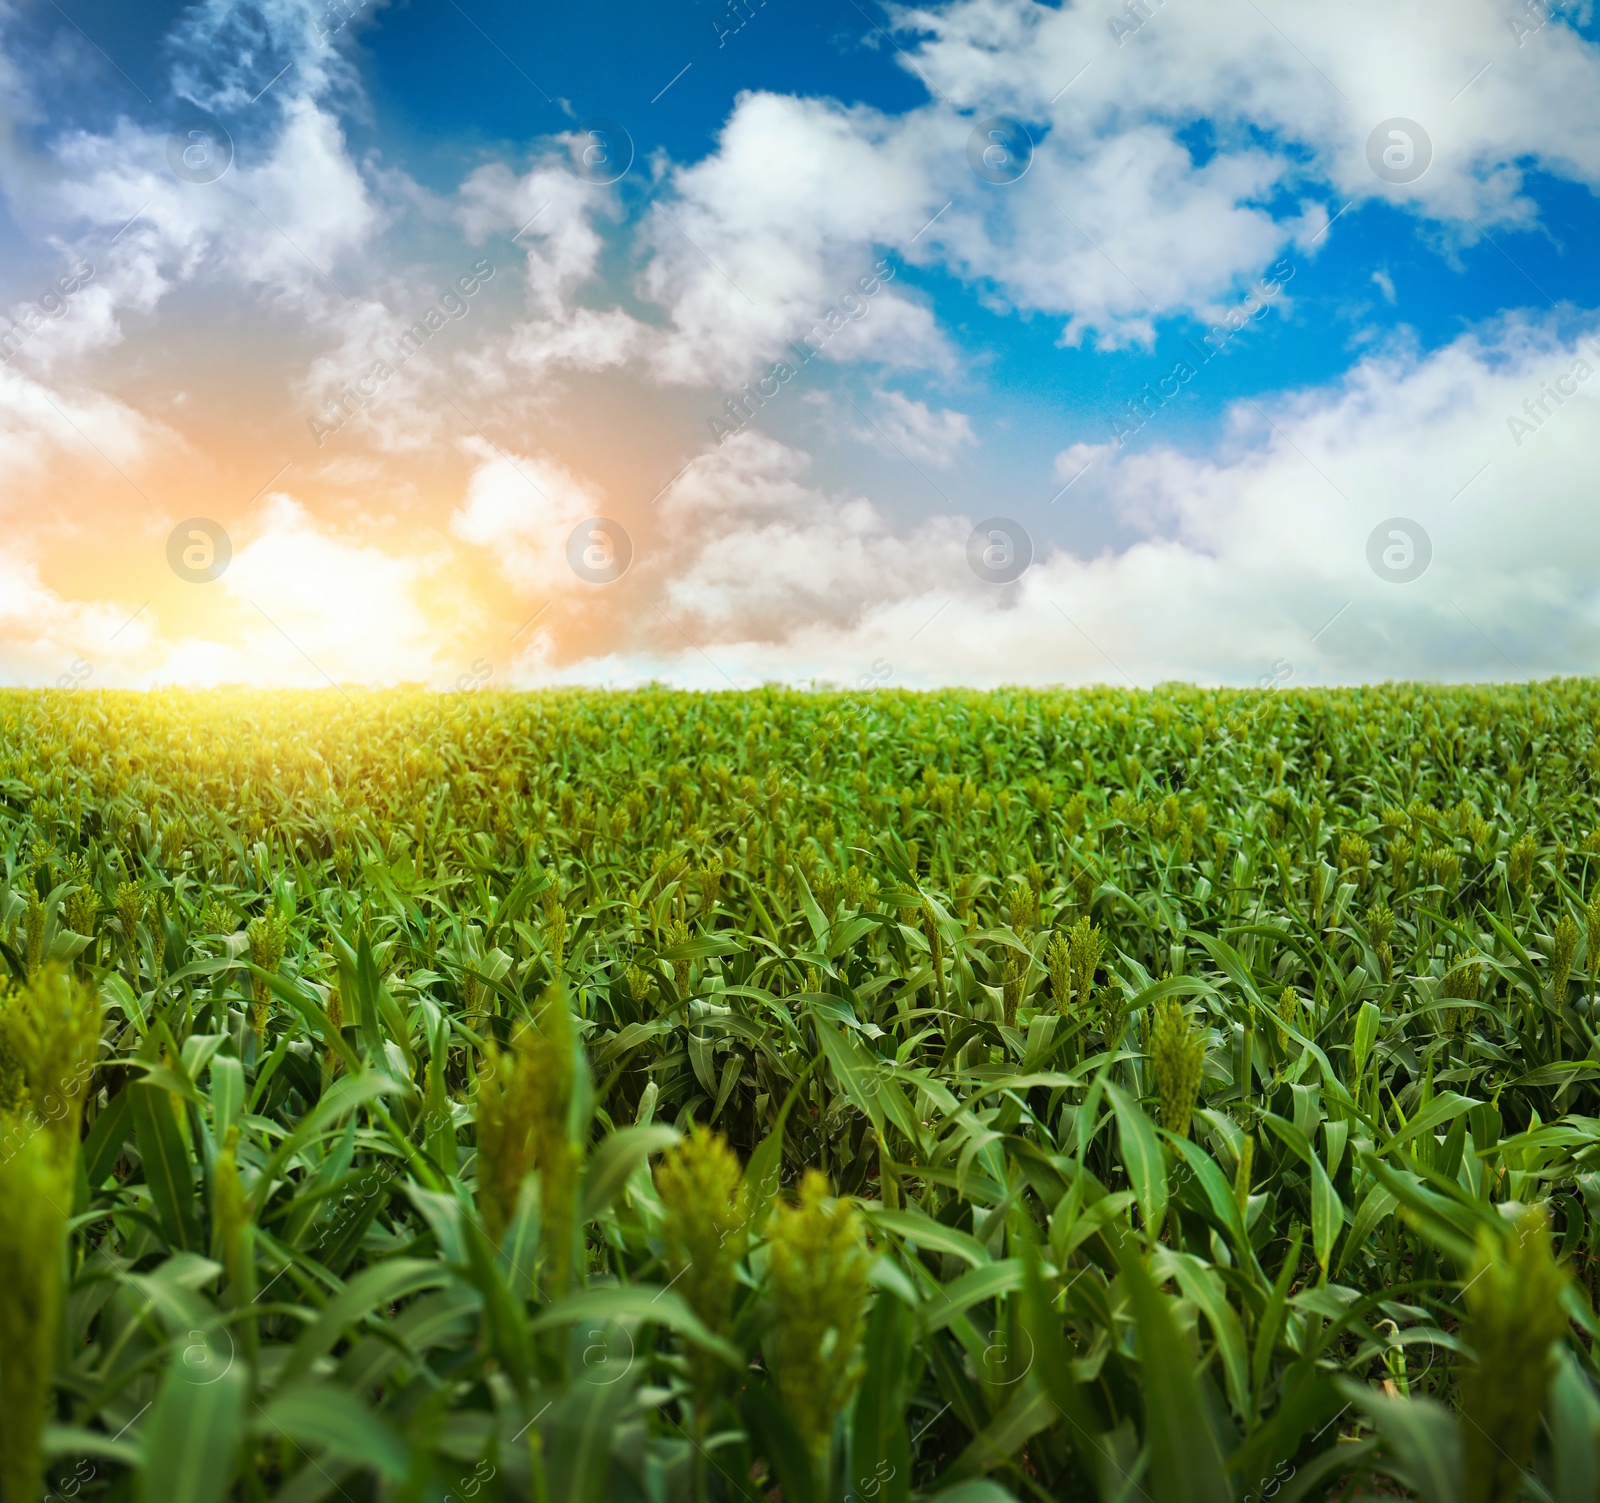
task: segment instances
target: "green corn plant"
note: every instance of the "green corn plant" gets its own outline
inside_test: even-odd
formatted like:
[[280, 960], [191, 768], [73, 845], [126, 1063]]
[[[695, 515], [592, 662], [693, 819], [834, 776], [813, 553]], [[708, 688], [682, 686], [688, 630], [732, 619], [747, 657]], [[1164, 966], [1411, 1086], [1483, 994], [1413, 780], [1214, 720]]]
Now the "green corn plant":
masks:
[[101, 1008], [98, 996], [64, 968], [53, 964], [42, 968], [29, 985], [0, 995], [0, 1105], [26, 1114], [28, 1121], [50, 1141], [69, 1175], [77, 1154], [81, 1120], [100, 1044]]
[[1390, 941], [1395, 931], [1395, 916], [1388, 903], [1381, 899], [1368, 907], [1366, 918], [1367, 930], [1379, 960], [1381, 976], [1384, 981], [1392, 979], [1394, 966], [1393, 955]]
[[1007, 946], [1002, 963], [1002, 996], [1004, 1020], [1007, 1026], [1015, 1026], [1018, 1008], [1023, 1000], [1030, 962]]
[[[690, 936], [687, 921], [674, 919], [666, 925], [663, 935], [667, 948], [688, 944]], [[686, 959], [680, 958], [673, 961], [674, 983], [680, 998], [689, 995], [691, 977], [691, 963]]]
[[[1457, 999], [1468, 1002], [1477, 1002], [1480, 994], [1483, 968], [1481, 964], [1468, 963], [1454, 967], [1443, 979], [1441, 986], [1441, 995], [1446, 998]], [[1458, 1025], [1462, 1009], [1448, 1009], [1446, 1015], [1446, 1027], [1453, 1031]]]
[[237, 931], [237, 923], [234, 915], [226, 905], [218, 901], [213, 895], [207, 894], [202, 903], [197, 923], [199, 933], [207, 935], [229, 935]]
[[[283, 915], [273, 912], [252, 919], [246, 929], [251, 963], [265, 972], [276, 973], [282, 964], [290, 931], [289, 922]], [[272, 995], [270, 986], [263, 976], [253, 976], [250, 1025], [258, 1040], [264, 1034]]]
[[499, 1245], [515, 1212], [525, 1178], [534, 1169], [536, 1155], [535, 1118], [548, 1108], [541, 1072], [542, 1059], [534, 1030], [523, 1028], [508, 1050], [487, 1043], [479, 1058], [476, 1098], [477, 1208], [489, 1241]]
[[42, 1474], [41, 1432], [51, 1405], [51, 1384], [60, 1318], [61, 1276], [79, 1147], [79, 1125], [100, 1038], [99, 1000], [61, 967], [43, 967], [28, 987], [0, 997], [0, 1131], [0, 1354], [0, 1503], [37, 1498]]
[[1236, 1164], [1234, 1192], [1241, 1218], [1247, 1216], [1252, 1173], [1253, 1171], [1255, 1142], [1253, 1136], [1247, 1134], [1243, 1136]]
[[[679, 1288], [687, 1305], [712, 1333], [725, 1337], [731, 1326], [738, 1270], [744, 1256], [751, 1210], [738, 1159], [720, 1136], [697, 1124], [663, 1159], [655, 1171], [655, 1182], [665, 1213], [662, 1223], [665, 1267], [671, 1276], [668, 1288]], [[725, 1369], [713, 1354], [699, 1347], [688, 1352], [691, 1379], [697, 1400], [693, 1412], [692, 1497], [704, 1497], [706, 1443], [710, 1405]]]
[[1558, 1008], [1564, 1005], [1580, 935], [1576, 920], [1564, 912], [1555, 925], [1552, 938], [1550, 993], [1553, 1005]]
[[1406, 876], [1411, 858], [1416, 850], [1413, 842], [1403, 833], [1396, 833], [1389, 842], [1388, 851], [1390, 862], [1390, 883], [1396, 893], [1404, 892], [1406, 885]]
[[531, 1097], [529, 1132], [533, 1167], [539, 1171], [545, 1250], [545, 1287], [554, 1297], [565, 1293], [571, 1278], [578, 1178], [583, 1156], [581, 1146], [572, 1140], [573, 1099], [578, 1084], [574, 1066], [574, 1036], [566, 990], [558, 985], [546, 990], [536, 1015], [518, 1037], [518, 1047]]
[[1204, 1035], [1191, 1024], [1177, 998], [1165, 998], [1157, 1001], [1150, 1035], [1149, 1057], [1160, 1103], [1162, 1124], [1170, 1131], [1180, 1136], [1189, 1135], [1192, 1112], [1200, 1091], [1205, 1053]]
[[564, 964], [567, 928], [567, 911], [553, 888], [546, 895], [544, 905], [546, 940], [555, 973], [559, 975]]
[[30, 978], [36, 974], [42, 962], [47, 913], [45, 905], [36, 892], [29, 891], [23, 913], [25, 975]]
[[67, 897], [63, 905], [63, 914], [68, 928], [78, 934], [93, 938], [96, 930], [101, 909], [101, 898], [90, 884], [86, 870], [78, 873], [79, 884]]
[[325, 1066], [330, 1074], [337, 1072], [342, 1062], [335, 1040], [341, 1039], [345, 1025], [343, 997], [339, 985], [336, 981], [329, 985], [324, 1008], [326, 1022], [324, 1032], [325, 1045], [323, 1055]]
[[636, 1004], [642, 1003], [649, 997], [652, 985], [649, 973], [637, 964], [629, 964], [624, 974], [624, 986], [630, 999]]
[[1531, 833], [1524, 832], [1511, 843], [1507, 860], [1507, 880], [1513, 888], [1525, 889], [1531, 884], [1537, 851], [1537, 841]]
[[738, 1266], [743, 1258], [750, 1210], [740, 1164], [725, 1139], [699, 1124], [657, 1164], [654, 1181], [666, 1213], [662, 1223], [666, 1267], [692, 1310], [713, 1331], [725, 1335], [730, 1321]]
[[1045, 963], [1050, 979], [1052, 995], [1058, 1010], [1065, 1017], [1071, 1017], [1072, 995], [1072, 956], [1070, 939], [1057, 930], [1052, 933], [1045, 950]]
[[[922, 933], [927, 943], [933, 973], [938, 1006], [943, 1009], [945, 1005], [944, 954], [943, 938], [933, 906], [925, 898], [920, 907], [920, 920]], [[916, 864], [916, 853], [913, 848], [911, 855], [911, 863], [914, 872]]]
[[1081, 1007], [1087, 1009], [1093, 999], [1095, 974], [1105, 952], [1106, 936], [1089, 918], [1083, 916], [1074, 923], [1070, 936], [1072, 955], [1073, 989]]
[[723, 865], [720, 851], [713, 851], [700, 865], [696, 877], [701, 913], [709, 919], [716, 906], [723, 876]]
[[1476, 1359], [1462, 1380], [1465, 1503], [1516, 1503], [1522, 1492], [1524, 1473], [1532, 1457], [1543, 1404], [1556, 1372], [1554, 1346], [1569, 1325], [1561, 1304], [1567, 1277], [1550, 1254], [1548, 1217], [1541, 1206], [1524, 1207], [1504, 1236], [1486, 1231], [1480, 1234], [1478, 1255], [1463, 1293]]
[[[240, 1175], [238, 1161], [239, 1125], [230, 1124], [213, 1173], [211, 1255], [224, 1269], [227, 1281], [227, 1302], [233, 1309], [248, 1309], [258, 1296], [255, 1272], [255, 1227]], [[247, 1353], [253, 1355], [256, 1348], [256, 1326], [248, 1320], [238, 1328]]]
[[869, 1261], [859, 1217], [847, 1203], [832, 1199], [826, 1177], [813, 1169], [802, 1178], [796, 1203], [776, 1206], [767, 1230], [768, 1272], [775, 1324], [774, 1353], [778, 1386], [801, 1439], [819, 1465], [829, 1445], [834, 1421], [851, 1399], [860, 1380], [859, 1347], [865, 1320]]
[[1276, 1035], [1280, 1053], [1287, 1052], [1290, 1040], [1287, 1029], [1290, 1025], [1299, 1029], [1302, 1019], [1302, 1002], [1295, 988], [1291, 986], [1286, 986], [1280, 991], [1276, 1010], [1277, 1020]]
[[9, 980], [0, 980], [0, 1111], [15, 1114], [23, 1112], [29, 1105], [27, 1077], [27, 1045], [17, 1024], [16, 987]]
[[1341, 836], [1338, 851], [1338, 864], [1342, 875], [1348, 880], [1354, 881], [1359, 888], [1365, 887], [1371, 854], [1370, 843], [1364, 837], [1354, 834]]
[[117, 887], [114, 904], [118, 920], [130, 959], [135, 955], [139, 928], [148, 909], [148, 894], [137, 881], [123, 880]]
[[52, 1383], [61, 1311], [61, 1285], [72, 1185], [59, 1151], [46, 1133], [13, 1113], [0, 1113], [0, 1141], [6, 1145], [0, 1159], [0, 1255], [0, 1503], [33, 1503], [42, 1495], [44, 1474], [43, 1429], [53, 1405]]
[[1011, 927], [1020, 936], [1025, 937], [1031, 933], [1037, 921], [1037, 890], [1030, 882], [1014, 882], [1009, 893], [1008, 916]]

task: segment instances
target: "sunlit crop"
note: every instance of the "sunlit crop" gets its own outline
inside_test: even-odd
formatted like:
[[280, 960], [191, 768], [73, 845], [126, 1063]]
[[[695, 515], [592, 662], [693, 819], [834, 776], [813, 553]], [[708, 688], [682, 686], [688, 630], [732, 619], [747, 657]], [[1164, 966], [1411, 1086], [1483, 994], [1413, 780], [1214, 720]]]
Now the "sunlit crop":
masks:
[[1600, 1052], [1591, 1005], [1600, 950], [1600, 687], [1565, 681], [1522, 687], [1308, 692], [684, 693], [0, 695], [0, 1498], [121, 1500], [768, 1500], [794, 1503], [1085, 1498], [1215, 1503], [1403, 1492], [1433, 1502], [1600, 1496], [1600, 1401], [1590, 1349], [1600, 1180]]

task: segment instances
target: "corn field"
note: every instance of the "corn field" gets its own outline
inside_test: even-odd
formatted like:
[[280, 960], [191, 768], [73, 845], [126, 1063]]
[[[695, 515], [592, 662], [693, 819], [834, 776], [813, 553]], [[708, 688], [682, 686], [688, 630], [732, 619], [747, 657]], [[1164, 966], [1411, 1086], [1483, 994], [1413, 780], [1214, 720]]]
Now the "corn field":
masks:
[[1595, 1255], [1599, 1212], [1600, 684], [1564, 681], [1511, 687], [1256, 691], [606, 693], [0, 694], [0, 1503], [77, 1500], [477, 1503], [886, 1503], [1077, 1499], [1186, 1503], [1404, 1496], [1440, 1503], [1600, 1498]]

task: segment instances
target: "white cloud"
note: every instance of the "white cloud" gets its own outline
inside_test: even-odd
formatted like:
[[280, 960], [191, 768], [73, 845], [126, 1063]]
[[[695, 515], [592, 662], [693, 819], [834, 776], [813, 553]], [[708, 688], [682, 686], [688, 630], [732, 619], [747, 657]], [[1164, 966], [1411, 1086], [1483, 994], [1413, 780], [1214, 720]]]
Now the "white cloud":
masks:
[[50, 465], [76, 460], [97, 465], [108, 463], [120, 469], [132, 469], [157, 448], [177, 442], [176, 435], [119, 400], [75, 385], [51, 386], [22, 371], [20, 358], [9, 366], [0, 366], [0, 463], [15, 479], [17, 470], [36, 478]]
[[360, 101], [358, 77], [343, 49], [355, 32], [385, 4], [385, 0], [351, 0], [336, 9], [323, 0], [199, 0], [183, 13], [170, 34], [169, 45], [174, 55], [172, 81], [175, 92], [206, 110], [240, 112], [282, 92], [314, 96], [336, 94], [354, 104]]
[[[71, 599], [44, 581], [36, 565], [11, 550], [0, 551], [0, 638], [6, 645], [4, 676], [8, 681], [73, 688], [145, 688], [164, 683], [211, 685], [236, 681], [324, 687], [330, 681], [440, 680], [448, 670], [450, 644], [423, 612], [417, 594], [441, 564], [436, 556], [398, 557], [320, 526], [289, 496], [275, 493], [263, 504], [253, 533], [215, 587], [232, 607], [232, 629], [216, 640], [174, 633], [162, 624], [159, 607], [148, 602]], [[458, 628], [471, 629], [471, 609], [456, 601], [452, 614]]]
[[[1332, 216], [1370, 199], [1391, 202], [1425, 219], [1446, 243], [1467, 243], [1499, 225], [1533, 226], [1538, 212], [1521, 187], [1530, 165], [1589, 184], [1600, 184], [1600, 50], [1556, 20], [1521, 48], [1498, 0], [1462, 0], [1443, 30], [1431, 5], [1364, 0], [1333, 10], [1268, 16], [1248, 0], [1223, 0], [1224, 8], [1152, 3], [1150, 18], [1120, 46], [1105, 9], [1019, 0], [961, 0], [897, 12], [907, 60], [938, 98], [902, 115], [757, 92], [740, 95], [713, 154], [666, 176], [671, 195], [645, 223], [651, 259], [639, 286], [667, 311], [671, 327], [653, 362], [663, 380], [738, 384], [882, 251], [956, 272], [1001, 309], [1039, 310], [1062, 317], [1065, 343], [1148, 344], [1159, 317], [1214, 313], [1283, 254], [1315, 255]], [[1030, 168], [1018, 182], [985, 183], [967, 167], [967, 139], [979, 121], [998, 114], [1023, 119], [1038, 139]], [[1389, 183], [1368, 165], [1368, 137], [1395, 116], [1420, 122], [1431, 141], [1431, 165], [1414, 183]], [[936, 362], [943, 346], [933, 326], [864, 341], [848, 354], [864, 360]]]
[[653, 357], [659, 379], [690, 384], [736, 384], [751, 377], [756, 364], [781, 358], [785, 347], [846, 298], [865, 301], [860, 281], [878, 282], [860, 328], [858, 357], [894, 364], [949, 363], [942, 334], [896, 289], [880, 282], [878, 245], [908, 242], [929, 214], [925, 150], [906, 120], [834, 103], [767, 94], [742, 94], [711, 156], [669, 175], [673, 197], [659, 201], [642, 231], [652, 256], [638, 284], [643, 295], [667, 309], [671, 327]]
[[576, 308], [555, 318], [520, 323], [505, 343], [506, 362], [534, 380], [562, 368], [580, 371], [597, 371], [623, 367], [648, 346], [649, 330], [621, 309]]
[[[170, 37], [173, 90], [183, 99], [226, 115], [236, 139], [211, 142], [217, 161], [231, 151], [231, 163], [214, 181], [187, 182], [172, 169], [168, 128], [120, 117], [108, 128], [0, 134], [0, 181], [16, 217], [46, 232], [61, 254], [62, 269], [79, 256], [95, 264], [95, 274], [48, 342], [40, 341], [33, 360], [80, 356], [121, 342], [129, 316], [145, 318], [180, 284], [203, 280], [258, 289], [274, 311], [289, 311], [314, 324], [341, 317], [351, 304], [336, 284], [349, 257], [369, 244], [385, 216], [349, 154], [339, 110], [360, 105], [354, 72], [337, 46], [319, 43], [317, 21], [325, 9], [309, 0], [269, 0], [261, 6], [206, 0], [182, 16]], [[41, 119], [10, 58], [0, 70], [0, 118]], [[188, 106], [180, 103], [166, 124], [177, 125]]]
[[[448, 675], [454, 643], [431, 619], [420, 598], [444, 564], [441, 552], [392, 553], [319, 524], [289, 495], [275, 492], [264, 500], [249, 535], [213, 588], [225, 627], [213, 638], [190, 636], [163, 626], [157, 605], [68, 599], [42, 581], [32, 563], [0, 552], [0, 638], [6, 642], [6, 672], [20, 681], [100, 688], [259, 682], [311, 687], [351, 682], [440, 681]], [[453, 629], [467, 636], [477, 624], [469, 601], [453, 600], [450, 613]]]
[[[1337, 386], [1303, 391], [1271, 404], [1270, 423], [1243, 404], [1217, 455], [1076, 445], [1056, 458], [1063, 485], [1086, 465], [1136, 541], [1090, 554], [1038, 541], [1035, 564], [1015, 585], [984, 584], [967, 567], [968, 518], [945, 517], [899, 529], [864, 495], [810, 484], [806, 456], [751, 429], [695, 460], [638, 526], [632, 615], [607, 615], [612, 644], [583, 660], [540, 625], [530, 629], [519, 670], [524, 682], [666, 680], [705, 686], [815, 677], [850, 683], [888, 663], [894, 684], [1193, 680], [1251, 682], [1287, 663], [1296, 683], [1412, 676], [1507, 677], [1587, 670], [1600, 643], [1600, 517], [1588, 503], [1600, 454], [1600, 335], [1575, 343], [1548, 324], [1510, 320], [1422, 358], [1402, 350], [1371, 355]], [[388, 551], [315, 521], [289, 496], [271, 496], [221, 584], [242, 625], [232, 645], [169, 638], [146, 611], [109, 652], [105, 644], [130, 607], [62, 600], [16, 555], [0, 560], [0, 622], [13, 674], [52, 679], [79, 657], [95, 665], [94, 682], [447, 679], [484, 623], [478, 601], [457, 601], [442, 615], [427, 602], [453, 555], [445, 541]], [[571, 593], [565, 542], [576, 520], [607, 510], [603, 494], [546, 455], [502, 456], [474, 442], [475, 470], [449, 529], [521, 591]], [[1368, 564], [1368, 536], [1394, 516], [1420, 524], [1433, 552], [1428, 572], [1407, 585], [1380, 578]]]
[[[825, 495], [803, 484], [804, 457], [750, 432], [696, 463], [664, 503], [681, 526], [668, 595], [718, 674], [747, 684], [775, 677], [851, 682], [877, 659], [893, 664], [897, 684], [1193, 680], [1251, 682], [1286, 661], [1298, 682], [1419, 677], [1514, 677], [1589, 670], [1600, 641], [1600, 517], [1589, 503], [1600, 452], [1600, 344], [1563, 342], [1547, 325], [1512, 322], [1421, 359], [1403, 353], [1370, 357], [1336, 388], [1309, 390], [1278, 403], [1270, 425], [1242, 406], [1222, 456], [1193, 456], [1165, 447], [1118, 459], [1108, 447], [1077, 445], [1057, 458], [1056, 475], [1069, 477], [1088, 463], [1104, 467], [1101, 482], [1139, 541], [1089, 558], [1049, 547], [1018, 584], [981, 584], [966, 565], [967, 521], [945, 518], [898, 536], [866, 499]], [[1433, 549], [1429, 570], [1409, 585], [1381, 579], [1367, 563], [1368, 535], [1396, 515], [1420, 523]], [[698, 685], [707, 675], [700, 655], [641, 648], [561, 670], [569, 678], [655, 676]]]
[[[924, 35], [911, 66], [964, 110], [1010, 113], [1048, 124], [1070, 145], [1120, 132], [1141, 119], [1177, 126], [1211, 120], [1219, 154], [1247, 156], [1258, 149], [1251, 135], [1262, 131], [1315, 152], [1315, 167], [1346, 197], [1394, 197], [1443, 219], [1456, 219], [1456, 204], [1484, 219], [1524, 219], [1533, 208], [1520, 194], [1522, 163], [1534, 161], [1588, 183], [1600, 179], [1600, 52], [1563, 21], [1554, 21], [1533, 44], [1522, 46], [1496, 0], [1460, 0], [1446, 29], [1427, 0], [1357, 0], [1334, 11], [1259, 7], [1246, 0], [1223, 0], [1222, 9], [1158, 3], [1136, 34], [1119, 37], [1107, 11], [1091, 6], [1050, 7], [1027, 0], [959, 0], [900, 12], [905, 30]], [[1433, 163], [1421, 179], [1397, 192], [1368, 166], [1367, 142], [1375, 126], [1397, 116], [1420, 122], [1432, 138]], [[1551, 120], [1551, 100], [1564, 101], [1560, 124]]]
[[[350, 157], [338, 118], [307, 96], [290, 96], [280, 102], [281, 124], [265, 151], [257, 142], [236, 143], [233, 164], [213, 182], [187, 182], [170, 170], [167, 136], [123, 121], [110, 135], [70, 132], [54, 148], [63, 175], [48, 198], [33, 200], [34, 211], [53, 199], [63, 220], [94, 224], [117, 234], [117, 244], [101, 254], [102, 285], [121, 286], [123, 304], [146, 313], [174, 283], [204, 276], [256, 286], [303, 316], [320, 317], [346, 301], [336, 282], [340, 261], [367, 242], [381, 217]], [[97, 234], [85, 244], [96, 250], [107, 238]]]
[[663, 546], [670, 551], [664, 566], [670, 607], [724, 642], [745, 635], [773, 643], [822, 622], [838, 630], [865, 619], [876, 601], [916, 594], [937, 566], [937, 557], [966, 533], [943, 521], [927, 525], [909, 538], [898, 537], [871, 503], [858, 495], [822, 493], [802, 483], [809, 458], [751, 429], [695, 462], [661, 500]]
[[954, 463], [963, 448], [976, 445], [978, 441], [967, 414], [949, 409], [932, 410], [923, 402], [892, 390], [879, 393], [866, 424], [855, 427], [856, 437], [888, 454], [899, 454], [911, 460], [947, 468]]
[[527, 173], [517, 176], [503, 163], [495, 162], [476, 168], [460, 186], [458, 219], [475, 244], [492, 234], [510, 235], [527, 260], [525, 280], [530, 310], [547, 317], [561, 313], [570, 294], [594, 275], [605, 242], [592, 221], [594, 217], [617, 218], [617, 202], [604, 186], [589, 183], [575, 175], [560, 156], [544, 156]]
[[138, 607], [109, 601], [76, 602], [64, 599], [43, 581], [35, 564], [8, 549], [0, 549], [0, 639], [7, 643], [3, 676], [7, 683], [91, 688], [114, 687], [127, 681], [121, 665], [138, 654], [150, 641], [150, 623], [127, 619]]
[[618, 306], [598, 309], [574, 305], [574, 294], [596, 278], [605, 241], [597, 223], [620, 220], [620, 204], [610, 186], [588, 182], [571, 171], [565, 151], [544, 154], [520, 177], [503, 163], [490, 163], [475, 170], [462, 185], [456, 216], [474, 243], [493, 233], [509, 236], [525, 258], [522, 275], [529, 317], [514, 323], [505, 335], [488, 338], [462, 364], [484, 390], [502, 391], [514, 385], [520, 395], [535, 404], [548, 393], [550, 378], [562, 371], [595, 371], [621, 368], [643, 355], [655, 332]]
[[549, 456], [499, 455], [473, 440], [467, 447], [479, 460], [461, 504], [451, 513], [450, 533], [486, 552], [506, 578], [520, 588], [546, 591], [571, 582], [565, 547], [572, 528], [582, 519], [603, 513], [600, 496], [591, 486]]
[[1078, 442], [1058, 454], [1053, 462], [1053, 474], [1057, 480], [1070, 483], [1083, 475], [1094, 463], [1107, 461], [1114, 457], [1115, 449], [1111, 444], [1096, 445]]
[[[339, 343], [313, 359], [300, 389], [308, 431], [320, 448], [338, 452], [340, 435], [351, 425], [387, 453], [415, 452], [435, 447], [456, 395], [462, 394], [462, 370], [471, 371], [485, 390], [504, 378], [499, 359], [484, 353], [485, 344], [498, 351], [505, 341], [484, 337], [488, 285], [504, 271], [485, 255], [472, 260], [467, 252], [455, 277], [433, 275], [421, 290], [396, 276], [389, 301], [405, 311], [397, 316], [386, 304], [371, 300], [352, 306], [337, 323]], [[457, 324], [469, 325], [466, 352], [454, 330]]]

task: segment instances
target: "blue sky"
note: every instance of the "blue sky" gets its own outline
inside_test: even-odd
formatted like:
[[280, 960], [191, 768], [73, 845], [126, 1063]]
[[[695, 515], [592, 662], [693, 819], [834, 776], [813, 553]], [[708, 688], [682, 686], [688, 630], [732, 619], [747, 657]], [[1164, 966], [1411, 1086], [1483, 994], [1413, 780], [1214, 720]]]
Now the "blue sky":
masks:
[[[13, 478], [0, 670], [16, 681], [56, 680], [63, 662], [93, 662], [96, 682], [452, 680], [483, 658], [504, 682], [846, 680], [885, 657], [903, 682], [1253, 680], [1282, 660], [1300, 681], [1521, 676], [1591, 670], [1600, 626], [1600, 533], [1587, 502], [1599, 384], [1582, 375], [1600, 306], [1600, 53], [1592, 11], [1462, 2], [1444, 29], [1435, 6], [1355, 1], [1320, 15], [1244, 0], [1115, 6], [968, 0], [911, 8], [842, 0], [535, 9], [487, 0], [172, 5], [0, 5], [0, 292], [27, 337], [0, 371], [0, 444]], [[356, 404], [349, 392], [403, 327], [478, 262], [494, 266], [427, 351]], [[235, 564], [200, 590], [164, 565], [173, 526], [195, 515], [227, 532]], [[595, 515], [627, 530], [635, 562], [613, 583], [573, 575], [569, 538]], [[1014, 582], [980, 578], [967, 564], [973, 526], [990, 518], [1027, 535], [1034, 564]], [[168, 138], [193, 117], [227, 134], [233, 158], [216, 180], [175, 179]], [[990, 183], [969, 166], [968, 137], [997, 120], [1035, 143], [1021, 177]], [[620, 122], [633, 160], [614, 183], [575, 172], [584, 123]], [[768, 375], [848, 292], [861, 313], [791, 378]], [[1392, 122], [1426, 137], [1427, 169], [1386, 178], [1372, 163]], [[73, 257], [97, 270], [61, 313], [27, 314]], [[1416, 534], [1432, 561], [1415, 580], [1370, 561]]]

